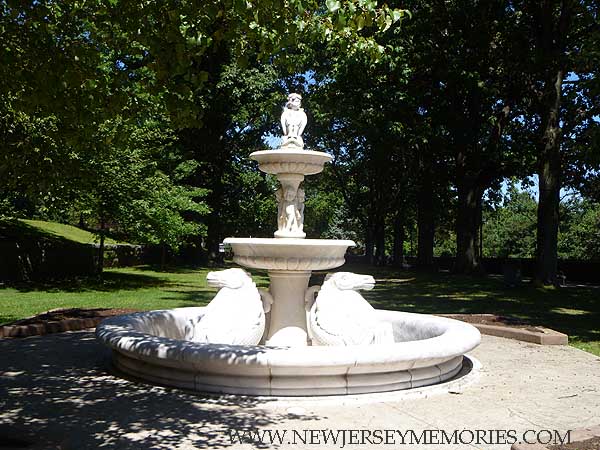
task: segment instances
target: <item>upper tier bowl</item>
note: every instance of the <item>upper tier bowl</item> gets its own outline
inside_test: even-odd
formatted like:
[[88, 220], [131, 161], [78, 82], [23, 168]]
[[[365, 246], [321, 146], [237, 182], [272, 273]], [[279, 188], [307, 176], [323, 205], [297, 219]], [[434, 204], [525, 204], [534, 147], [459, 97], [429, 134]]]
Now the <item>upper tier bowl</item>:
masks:
[[332, 157], [328, 153], [307, 150], [295, 149], [276, 149], [274, 150], [265, 150], [252, 153], [250, 157], [259, 163], [259, 169], [265, 173], [274, 174], [280, 174], [284, 173], [308, 175], [316, 174], [322, 172], [325, 163], [331, 161]]
[[280, 238], [226, 238], [223, 243], [231, 245], [234, 255], [233, 260], [239, 265], [250, 268], [272, 270], [295, 271], [327, 270], [342, 266], [345, 262], [344, 258], [347, 248], [355, 246], [354, 242], [350, 240], [332, 240], [310, 239]]

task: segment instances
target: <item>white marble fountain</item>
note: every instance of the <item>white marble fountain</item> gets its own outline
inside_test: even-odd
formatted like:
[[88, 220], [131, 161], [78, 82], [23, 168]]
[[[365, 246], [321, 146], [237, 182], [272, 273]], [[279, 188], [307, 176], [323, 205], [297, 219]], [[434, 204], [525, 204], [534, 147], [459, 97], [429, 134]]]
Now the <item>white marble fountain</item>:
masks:
[[328, 274], [322, 286], [308, 286], [312, 270], [324, 271], [342, 266], [347, 248], [356, 245], [350, 240], [304, 239], [304, 192], [301, 186], [305, 176], [319, 173], [332, 157], [327, 153], [305, 150], [301, 135], [306, 124], [306, 115], [300, 106], [301, 96], [291, 93], [282, 116], [283, 139], [279, 149], [254, 152], [250, 157], [259, 162], [259, 170], [276, 176], [281, 186], [276, 193], [278, 204], [278, 229], [272, 238], [229, 238], [224, 241], [232, 247], [236, 263], [246, 268], [268, 270], [270, 289], [257, 289], [250, 275], [241, 268], [208, 273], [207, 283], [220, 289], [208, 306], [146, 312], [107, 319], [96, 328], [97, 337], [111, 348], [115, 366], [127, 374], [152, 382], [199, 391], [253, 395], [288, 396], [344, 395], [409, 389], [443, 382], [452, 378], [462, 369], [466, 354], [480, 343], [480, 334], [473, 326], [454, 320], [433, 316], [375, 309], [357, 292], [362, 289], [371, 289], [376, 281], [371, 276], [342, 272]]

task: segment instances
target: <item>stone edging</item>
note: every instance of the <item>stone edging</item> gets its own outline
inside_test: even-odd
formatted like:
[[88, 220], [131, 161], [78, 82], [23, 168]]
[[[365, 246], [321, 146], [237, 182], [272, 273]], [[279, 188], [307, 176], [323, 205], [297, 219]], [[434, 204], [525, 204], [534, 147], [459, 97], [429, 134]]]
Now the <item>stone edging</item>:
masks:
[[[570, 443], [575, 443], [585, 441], [596, 437], [600, 437], [600, 424], [595, 426], [586, 428], [581, 428], [572, 430], [570, 437]], [[518, 444], [516, 443], [511, 446], [511, 450], [548, 450], [548, 447], [540, 444]]]
[[49, 321], [44, 323], [21, 325], [8, 325], [0, 326], [0, 338], [5, 337], [26, 337], [54, 333], [58, 333], [68, 331], [78, 331], [83, 329], [94, 328], [107, 317], [95, 317], [93, 318], [78, 318], [66, 319], [58, 321]]
[[568, 335], [559, 332], [554, 330], [542, 327], [536, 327], [541, 331], [532, 331], [525, 329], [507, 327], [483, 324], [471, 324], [474, 326], [483, 334], [507, 338], [544, 345], [568, 345]]
[[[539, 326], [534, 327], [539, 331], [533, 331], [529, 329], [497, 325], [470, 323], [475, 327], [483, 334], [511, 339], [543, 345], [568, 345], [568, 335], [551, 329]], [[452, 318], [456, 318], [454, 314], [442, 314], [441, 316]], [[477, 314], [477, 316], [488, 316], [493, 317], [493, 315], [487, 314]]]

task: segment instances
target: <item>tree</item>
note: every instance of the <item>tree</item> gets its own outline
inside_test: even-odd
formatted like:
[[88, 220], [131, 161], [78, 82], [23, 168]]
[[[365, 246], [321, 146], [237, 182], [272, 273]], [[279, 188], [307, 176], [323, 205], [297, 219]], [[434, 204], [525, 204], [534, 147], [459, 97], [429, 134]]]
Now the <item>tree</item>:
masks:
[[525, 46], [533, 49], [532, 56], [533, 65], [529, 67], [527, 81], [530, 87], [530, 97], [538, 126], [536, 143], [537, 161], [537, 170], [539, 181], [539, 199], [537, 229], [536, 282], [543, 284], [554, 284], [556, 280], [558, 252], [559, 211], [562, 168], [561, 144], [563, 139], [561, 110], [563, 106], [563, 86], [568, 73], [585, 76], [594, 70], [591, 62], [599, 41], [600, 31], [597, 21], [598, 15], [598, 5], [594, 2], [575, 0], [547, 0], [540, 2], [526, 2], [517, 5], [524, 11], [522, 31], [526, 33]]
[[[99, 129], [122, 119], [130, 124], [147, 119], [137, 115], [145, 108], [157, 108], [164, 112], [181, 145], [179, 160], [189, 161], [186, 183], [195, 178], [195, 187], [211, 187], [207, 200], [212, 209], [207, 220], [210, 248], [214, 252], [227, 223], [227, 206], [237, 206], [234, 199], [227, 205], [228, 194], [241, 191], [235, 183], [253, 181], [245, 173], [251, 168], [240, 162], [254, 140], [255, 146], [270, 117], [263, 112], [273, 108], [272, 93], [280, 91], [269, 63], [273, 62], [292, 73], [297, 66], [296, 53], [325, 41], [345, 52], [357, 48], [378, 55], [382, 50], [368, 34], [358, 32], [366, 27], [383, 30], [401, 19], [404, 12], [376, 6], [375, 1], [323, 2], [311, 0], [248, 2], [211, 0], [199, 8], [194, 2], [174, 1], [147, 4], [94, 1], [81, 3], [43, 2], [26, 3], [14, 0], [2, 3], [1, 27], [5, 39], [0, 72], [2, 103], [18, 113], [26, 112], [33, 122], [55, 117], [60, 141], [55, 146], [58, 155], [51, 161], [56, 176], [65, 182], [71, 179], [75, 194], [97, 199], [97, 214], [109, 217], [129, 198], [111, 184], [110, 175], [118, 175], [115, 156], [122, 150], [94, 144]], [[27, 169], [28, 163], [22, 158], [2, 170], [10, 175]], [[62, 197], [61, 190], [44, 191], [45, 197]], [[91, 161], [98, 172], [88, 170], [82, 161]], [[35, 182], [33, 177], [22, 185], [24, 190]], [[42, 180], [51, 172], [37, 171]], [[91, 174], [91, 184], [80, 178]], [[82, 186], [90, 186], [91, 191], [84, 194]], [[15, 118], [3, 113], [12, 125]]]
[[[163, 97], [173, 124], [180, 132], [180, 139], [188, 156], [197, 162], [197, 169], [190, 177], [196, 186], [211, 189], [206, 199], [212, 211], [207, 218], [207, 245], [212, 256], [217, 257], [218, 245], [229, 230], [227, 217], [237, 208], [235, 193], [241, 190], [235, 184], [252, 178], [245, 176], [232, 178], [244, 164], [239, 162], [259, 143], [258, 138], [276, 122], [273, 112], [279, 101], [274, 101], [275, 95], [284, 98], [278, 79], [297, 70], [305, 59], [296, 57], [301, 51], [310, 54], [310, 48], [323, 42], [344, 52], [357, 48], [378, 55], [382, 51], [368, 35], [357, 33], [365, 26], [386, 29], [402, 18], [403, 11], [379, 8], [374, 1], [325, 2], [295, 0], [287, 3], [275, 0], [261, 3], [209, 1], [199, 10], [193, 2], [163, 2], [149, 5], [127, 4], [125, 10], [113, 11], [113, 20], [120, 25], [121, 32], [129, 38], [122, 50], [131, 60], [131, 71], [139, 64], [154, 71], [156, 82], [148, 87]], [[249, 147], [242, 148], [244, 135], [252, 142]], [[265, 61], [274, 62], [281, 72], [275, 72]]]
[[573, 195], [561, 202], [561, 221], [558, 238], [558, 252], [559, 258], [586, 260], [596, 260], [600, 259], [600, 202], [576, 195]]
[[501, 204], [484, 210], [484, 219], [483, 232], [484, 240], [483, 247], [485, 256], [506, 258], [510, 257], [523, 258], [532, 258], [535, 253], [535, 236], [537, 203], [528, 191], [519, 190], [514, 182], [510, 182]]

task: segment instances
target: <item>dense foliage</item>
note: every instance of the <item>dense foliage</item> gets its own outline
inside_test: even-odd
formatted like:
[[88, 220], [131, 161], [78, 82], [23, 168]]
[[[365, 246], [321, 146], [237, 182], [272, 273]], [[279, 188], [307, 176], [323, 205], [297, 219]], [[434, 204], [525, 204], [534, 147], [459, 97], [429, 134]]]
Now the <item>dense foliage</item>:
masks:
[[[306, 182], [307, 202], [306, 229], [310, 236], [353, 238], [375, 264], [402, 264], [405, 253], [416, 253], [419, 266], [432, 268], [434, 255], [456, 255], [456, 272], [477, 272], [481, 256], [536, 256], [538, 263], [536, 276], [541, 283], [554, 282], [557, 257], [598, 258], [600, 91], [597, 62], [600, 51], [599, 5], [590, 0], [493, 1], [394, 1], [382, 6], [373, 0], [208, 0], [199, 5], [187, 0], [148, 2], [105, 0], [64, 2], [8, 0], [0, 3], [0, 214], [80, 223], [103, 236], [114, 232], [131, 241], [160, 244], [176, 249], [187, 242], [216, 256], [219, 242], [229, 235], [270, 236], [275, 226], [274, 180], [259, 173], [247, 155], [273, 141], [286, 91], [300, 91], [310, 120], [306, 138], [307, 146], [332, 153], [335, 161], [321, 176]], [[538, 201], [525, 192], [501, 186], [504, 179], [531, 180], [535, 176]], [[559, 201], [563, 187], [576, 193], [567, 201]]]

